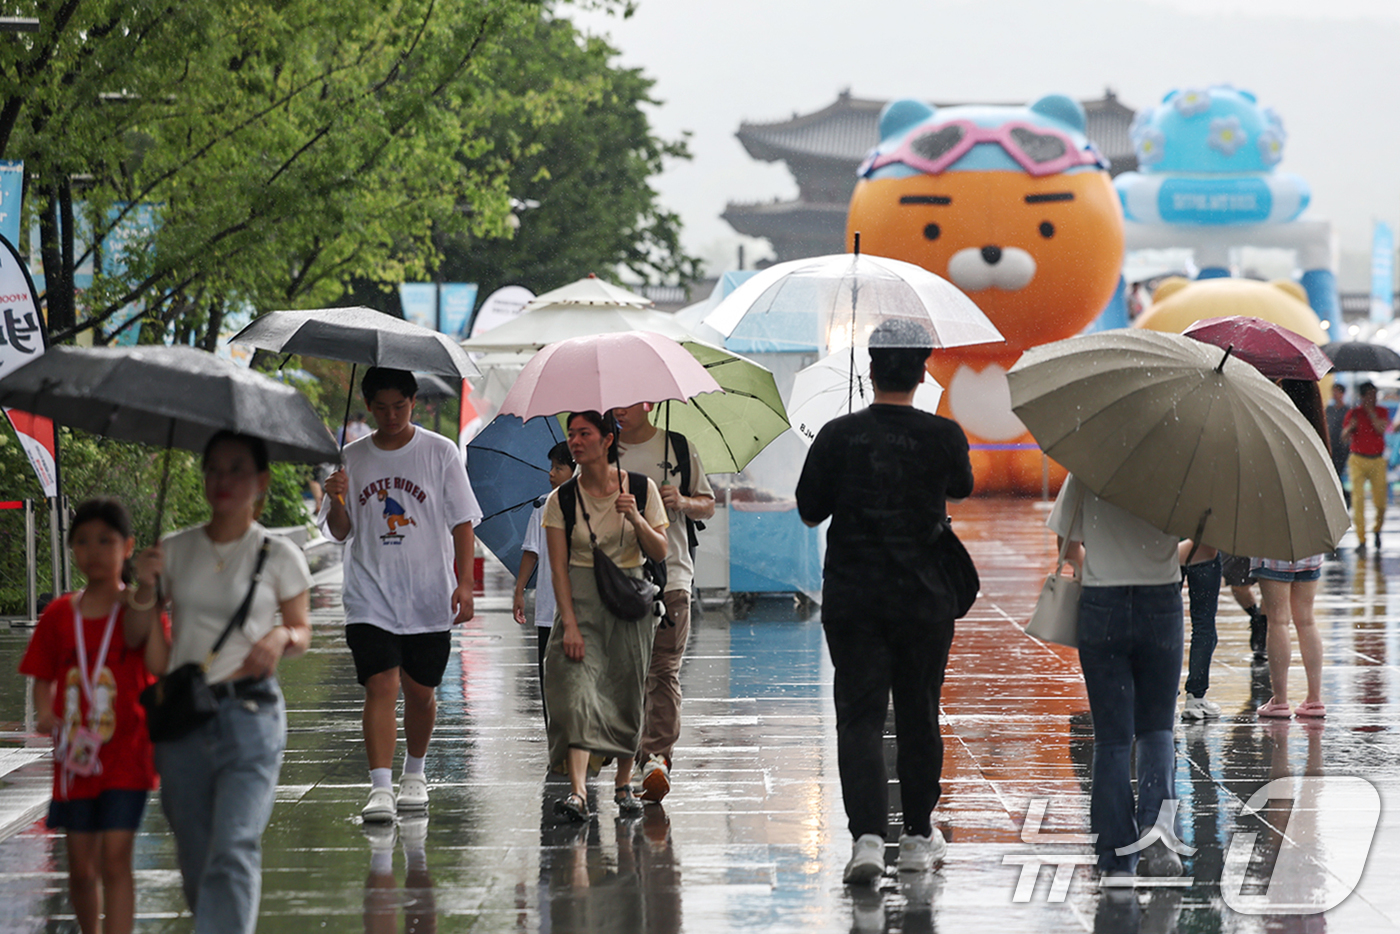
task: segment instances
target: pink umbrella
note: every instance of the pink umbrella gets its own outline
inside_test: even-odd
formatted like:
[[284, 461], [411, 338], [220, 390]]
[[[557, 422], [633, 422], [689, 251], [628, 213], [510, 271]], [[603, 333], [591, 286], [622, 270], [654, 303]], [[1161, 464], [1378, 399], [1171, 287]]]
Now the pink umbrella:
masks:
[[702, 393], [722, 391], [721, 387], [696, 358], [674, 340], [651, 332], [631, 331], [572, 338], [545, 346], [525, 366], [500, 407], [500, 412], [526, 419], [540, 415], [555, 415], [563, 412], [593, 410], [601, 412], [642, 402], [658, 402], [670, 399], [685, 400]]
[[1200, 320], [1188, 328], [1182, 334], [1199, 341], [1231, 350], [1232, 355], [1252, 365], [1263, 375], [1272, 379], [1286, 378], [1317, 381], [1333, 368], [1333, 363], [1314, 342], [1305, 337], [1274, 323], [1256, 317], [1242, 316], [1227, 316]]

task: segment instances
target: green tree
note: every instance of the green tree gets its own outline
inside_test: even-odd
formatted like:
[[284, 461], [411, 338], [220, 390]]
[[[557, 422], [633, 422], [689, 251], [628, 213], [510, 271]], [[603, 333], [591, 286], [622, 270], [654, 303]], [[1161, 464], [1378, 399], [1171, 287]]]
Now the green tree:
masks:
[[593, 273], [608, 277], [620, 266], [647, 282], [687, 282], [698, 278], [698, 261], [680, 248], [680, 218], [662, 207], [651, 181], [667, 159], [690, 159], [685, 139], [666, 141], [654, 136], [644, 107], [659, 103], [650, 95], [654, 82], [636, 69], [615, 66], [617, 51], [601, 38], [582, 35], [568, 20], [541, 16], [517, 33], [512, 44], [498, 53], [495, 73], [509, 95], [536, 96], [548, 104], [545, 119], [523, 123], [503, 113], [490, 119], [485, 137], [490, 147], [478, 156], [463, 152], [464, 162], [481, 172], [491, 165], [508, 165], [509, 190], [517, 207], [518, 227], [508, 239], [447, 230], [437, 240], [443, 255], [441, 275], [445, 281], [477, 281], [485, 294], [505, 284], [519, 283], [541, 292]]
[[[175, 324], [178, 340], [213, 347], [225, 314], [250, 305], [256, 309], [334, 303], [353, 277], [385, 282], [423, 276], [436, 260], [434, 236], [496, 237], [507, 232], [513, 147], [492, 144], [493, 127], [544, 124], [586, 90], [578, 77], [521, 90], [504, 70], [519, 61], [510, 45], [540, 22], [544, 7], [529, 0], [240, 0], [229, 3], [166, 3], [159, 0], [37, 0], [41, 32], [0, 43], [0, 157], [24, 160], [31, 179], [30, 202], [39, 216], [51, 327], [58, 341], [90, 328], [104, 339], [117, 312], [136, 299], [144, 302], [153, 337]], [[120, 276], [107, 262], [78, 306], [72, 299], [72, 271], [83, 259], [64, 249], [68, 232], [86, 221], [99, 256], [125, 262]], [[132, 217], [138, 205], [154, 205], [159, 223], [117, 245], [113, 230]]]

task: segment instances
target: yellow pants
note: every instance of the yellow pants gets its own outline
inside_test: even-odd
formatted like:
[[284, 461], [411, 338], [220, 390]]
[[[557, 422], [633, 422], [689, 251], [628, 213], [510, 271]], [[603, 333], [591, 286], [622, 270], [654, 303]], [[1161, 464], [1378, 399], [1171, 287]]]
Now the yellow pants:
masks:
[[1373, 533], [1378, 534], [1381, 530], [1387, 499], [1387, 476], [1385, 456], [1368, 457], [1352, 453], [1348, 458], [1348, 467], [1350, 479], [1353, 520], [1357, 535], [1364, 540], [1365, 536], [1365, 518], [1364, 485], [1369, 481], [1375, 510]]

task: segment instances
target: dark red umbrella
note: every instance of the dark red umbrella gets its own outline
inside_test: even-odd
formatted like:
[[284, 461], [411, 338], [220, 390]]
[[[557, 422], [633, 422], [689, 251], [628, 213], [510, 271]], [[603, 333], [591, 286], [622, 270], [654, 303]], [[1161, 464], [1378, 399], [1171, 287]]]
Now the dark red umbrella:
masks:
[[1252, 365], [1265, 376], [1274, 379], [1286, 378], [1317, 381], [1333, 368], [1333, 363], [1313, 341], [1281, 326], [1260, 318], [1245, 316], [1227, 316], [1200, 320], [1182, 332], [1185, 336], [1223, 348], [1230, 348], [1232, 355]]

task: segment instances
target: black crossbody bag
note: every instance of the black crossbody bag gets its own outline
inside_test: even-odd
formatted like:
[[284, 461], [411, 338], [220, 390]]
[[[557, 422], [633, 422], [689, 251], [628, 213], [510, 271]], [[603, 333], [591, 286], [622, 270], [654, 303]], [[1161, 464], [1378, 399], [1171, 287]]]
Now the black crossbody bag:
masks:
[[190, 733], [214, 717], [218, 709], [219, 700], [206, 680], [206, 671], [232, 631], [242, 626], [246, 619], [269, 551], [270, 538], [264, 537], [250, 585], [245, 597], [203, 662], [188, 662], [162, 676], [140, 693], [139, 699], [146, 711], [147, 730], [153, 743], [176, 740]]

